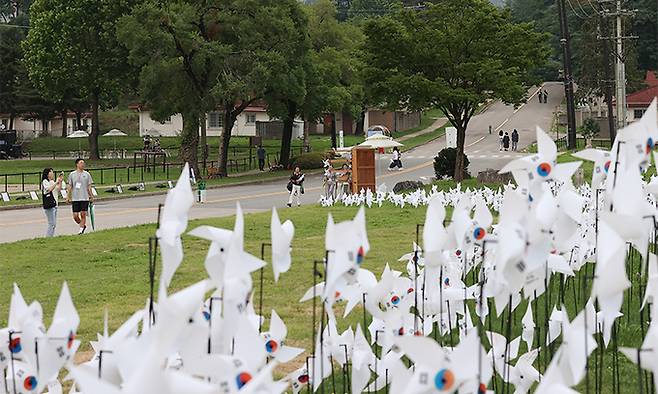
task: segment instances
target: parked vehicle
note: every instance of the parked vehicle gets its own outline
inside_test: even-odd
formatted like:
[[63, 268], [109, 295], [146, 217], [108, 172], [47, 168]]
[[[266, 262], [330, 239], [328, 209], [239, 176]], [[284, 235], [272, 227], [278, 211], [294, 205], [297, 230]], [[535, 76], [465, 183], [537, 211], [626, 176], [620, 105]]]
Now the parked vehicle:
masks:
[[0, 131], [0, 159], [4, 159], [19, 158], [23, 156], [22, 145], [17, 143], [17, 133], [13, 129], [8, 131]]

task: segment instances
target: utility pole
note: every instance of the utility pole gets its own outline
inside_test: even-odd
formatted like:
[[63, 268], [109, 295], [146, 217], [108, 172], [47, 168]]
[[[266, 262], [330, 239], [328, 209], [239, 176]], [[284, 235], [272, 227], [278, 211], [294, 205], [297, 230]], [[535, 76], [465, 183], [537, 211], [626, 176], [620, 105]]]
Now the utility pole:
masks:
[[[604, 93], [607, 109], [607, 117], [609, 132], [610, 143], [613, 144], [616, 137], [616, 126], [613, 106], [614, 86], [615, 81], [613, 78], [613, 66], [611, 56], [610, 40], [600, 40], [601, 42], [604, 64], [604, 78], [603, 82], [605, 87]], [[609, 36], [610, 30], [609, 21], [600, 14], [599, 15], [598, 23], [599, 27], [599, 38], [602, 34], [605, 37]]]
[[560, 41], [563, 53], [564, 73], [563, 71], [564, 84], [567, 108], [567, 122], [568, 126], [567, 139], [567, 149], [576, 149], [576, 133], [575, 110], [575, 103], [573, 81], [571, 52], [570, 43], [570, 39], [567, 20], [567, 14], [565, 4], [565, 0], [558, 0], [558, 10], [560, 23], [561, 37]]
[[623, 23], [623, 17], [635, 15], [633, 11], [624, 10], [622, 6], [622, 0], [600, 0], [600, 3], [613, 3], [615, 10], [613, 11], [604, 8], [603, 14], [608, 17], [614, 17], [615, 25], [615, 32], [614, 36], [609, 36], [601, 37], [601, 39], [612, 40], [615, 44], [615, 93], [615, 99], [616, 103], [615, 107], [617, 131], [627, 125], [626, 85], [627, 83], [625, 67], [625, 63], [624, 40], [638, 38], [634, 36], [624, 36]]
[[618, 130], [626, 126], [627, 113], [626, 108], [626, 76], [623, 52], [623, 25], [621, 11], [621, 0], [616, 0], [616, 27], [615, 44], [617, 57], [616, 62], [616, 100], [617, 128]]

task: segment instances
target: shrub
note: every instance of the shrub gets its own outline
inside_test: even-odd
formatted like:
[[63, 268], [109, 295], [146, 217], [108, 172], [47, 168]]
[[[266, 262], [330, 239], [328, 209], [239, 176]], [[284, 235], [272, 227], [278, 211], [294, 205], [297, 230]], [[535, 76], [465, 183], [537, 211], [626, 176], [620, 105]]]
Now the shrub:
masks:
[[334, 156], [332, 152], [323, 152], [319, 151], [317, 152], [304, 153], [293, 158], [290, 165], [291, 168], [298, 167], [303, 170], [322, 168], [324, 159], [333, 158]]
[[583, 125], [578, 129], [578, 130], [581, 135], [586, 139], [590, 139], [599, 133], [600, 127], [598, 123], [592, 118], [588, 118], [584, 120]]
[[[446, 177], [453, 178], [455, 171], [455, 164], [457, 152], [457, 148], [443, 148], [434, 159], [434, 168], [436, 179], [442, 179]], [[471, 176], [468, 172], [469, 161], [466, 155], [464, 153], [464, 178], [468, 178]]]

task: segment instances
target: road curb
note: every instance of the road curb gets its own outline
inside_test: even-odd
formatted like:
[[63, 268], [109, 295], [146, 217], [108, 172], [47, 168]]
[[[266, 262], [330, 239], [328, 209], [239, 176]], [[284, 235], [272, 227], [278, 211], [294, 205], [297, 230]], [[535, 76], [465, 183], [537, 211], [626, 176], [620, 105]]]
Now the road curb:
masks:
[[[260, 180], [259, 179], [222, 185], [211, 185], [207, 186], [206, 190], [226, 188], [228, 187], [249, 185], [260, 184], [283, 179], [288, 179], [288, 175], [279, 176]], [[104, 197], [97, 200], [101, 202], [121, 200], [125, 199], [163, 195], [167, 194], [168, 188], [162, 191], [144, 192], [144, 193], [132, 195], [120, 195]], [[11, 206], [6, 206], [0, 207], [0, 212], [4, 211], [39, 208], [42, 207], [42, 203], [33, 203], [35, 204], [30, 204]], [[315, 174], [320, 172], [320, 170], [315, 171], [308, 171], [307, 174]], [[58, 205], [61, 206], [68, 206], [70, 203], [63, 202]]]

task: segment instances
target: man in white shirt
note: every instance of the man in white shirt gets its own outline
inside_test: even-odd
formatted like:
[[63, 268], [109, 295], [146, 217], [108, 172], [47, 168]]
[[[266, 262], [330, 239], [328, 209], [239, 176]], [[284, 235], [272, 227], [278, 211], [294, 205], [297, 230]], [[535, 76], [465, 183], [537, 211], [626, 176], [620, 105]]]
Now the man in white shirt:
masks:
[[93, 182], [91, 175], [85, 169], [85, 161], [79, 157], [75, 162], [77, 169], [70, 173], [67, 184], [67, 202], [71, 202], [74, 220], [80, 227], [78, 234], [83, 234], [86, 229], [86, 218], [90, 202], [93, 202], [92, 186]]

